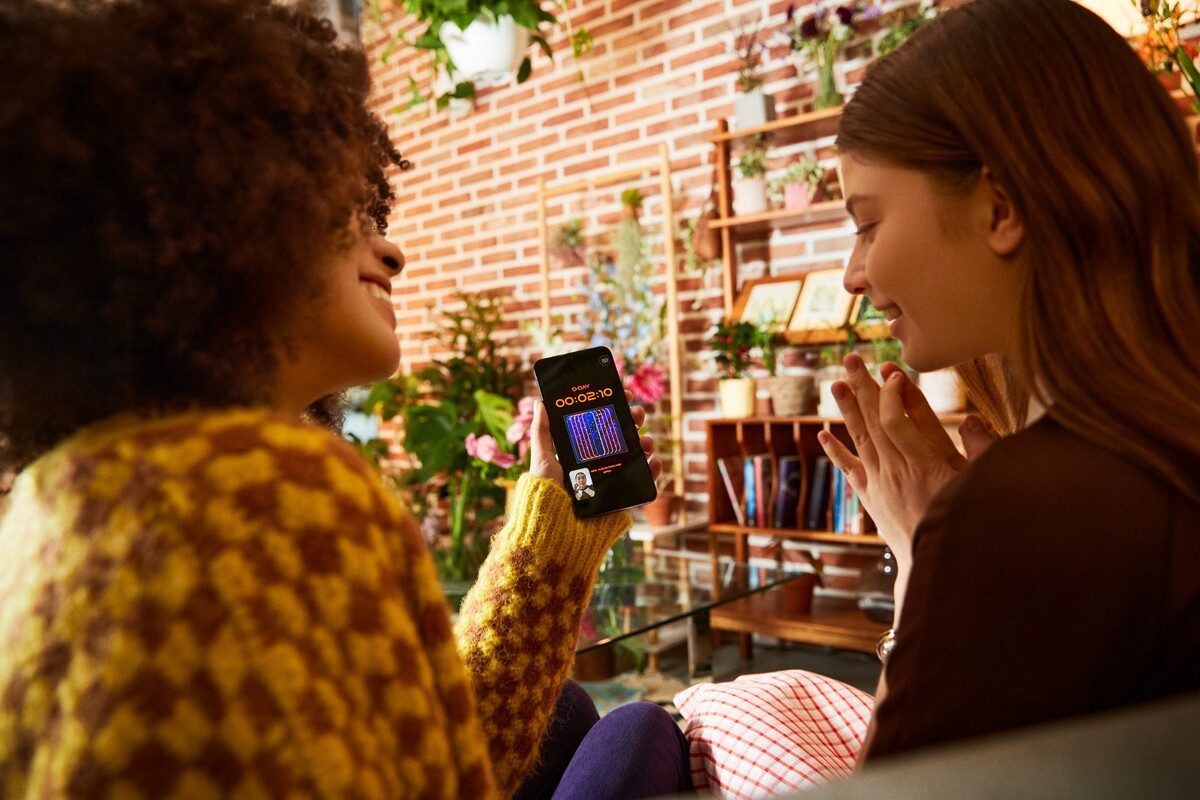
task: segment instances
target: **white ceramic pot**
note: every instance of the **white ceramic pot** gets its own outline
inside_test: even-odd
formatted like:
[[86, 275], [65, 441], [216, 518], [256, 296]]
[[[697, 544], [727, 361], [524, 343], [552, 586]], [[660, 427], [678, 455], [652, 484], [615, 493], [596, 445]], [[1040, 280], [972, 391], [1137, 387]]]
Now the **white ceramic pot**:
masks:
[[766, 181], [762, 178], [745, 178], [732, 181], [734, 214], [741, 215], [759, 213], [767, 210]]
[[480, 86], [492, 86], [507, 83], [516, 75], [528, 49], [531, 33], [528, 29], [515, 23], [511, 15], [502, 15], [494, 22], [479, 17], [463, 30], [451, 22], [444, 23], [438, 32], [458, 73]]
[[735, 379], [723, 379], [719, 381], [719, 391], [722, 415], [727, 418], [746, 418], [754, 415], [756, 400], [756, 384], [753, 378], [739, 378]]
[[750, 92], [737, 94], [734, 99], [735, 129], [758, 126], [775, 119], [775, 108], [773, 96], [764, 94], [761, 88], [756, 88]]
[[842, 415], [832, 392], [832, 387], [835, 382], [845, 379], [844, 369], [839, 368], [822, 370], [818, 379], [818, 403], [817, 414], [822, 417], [834, 419], [841, 419]]

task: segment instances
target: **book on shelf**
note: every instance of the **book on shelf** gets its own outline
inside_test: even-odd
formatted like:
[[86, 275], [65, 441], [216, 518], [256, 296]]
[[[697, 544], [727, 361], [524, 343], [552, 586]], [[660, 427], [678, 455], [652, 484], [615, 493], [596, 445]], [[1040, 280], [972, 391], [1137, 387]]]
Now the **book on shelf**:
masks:
[[805, 517], [805, 527], [812, 530], [823, 530], [826, 526], [826, 515], [829, 504], [831, 478], [830, 473], [832, 465], [828, 458], [824, 456], [818, 456], [815, 462]]
[[727, 495], [730, 501], [737, 524], [746, 525], [746, 520], [743, 508], [744, 498], [744, 484], [743, 459], [737, 455], [728, 457], [720, 457], [716, 459], [718, 470]]
[[770, 524], [771, 514], [773, 472], [772, 465], [772, 457], [768, 454], [753, 454], [746, 457], [743, 466], [743, 477], [745, 501], [744, 510], [744, 524], [759, 527], [766, 527]]
[[832, 529], [834, 533], [860, 534], [864, 532], [862, 508], [859, 497], [850, 484], [842, 470], [834, 467], [832, 494], [832, 518], [833, 522]]
[[778, 486], [775, 497], [773, 525], [777, 528], [797, 528], [797, 516], [803, 482], [803, 462], [800, 456], [786, 456], [779, 459], [777, 478]]

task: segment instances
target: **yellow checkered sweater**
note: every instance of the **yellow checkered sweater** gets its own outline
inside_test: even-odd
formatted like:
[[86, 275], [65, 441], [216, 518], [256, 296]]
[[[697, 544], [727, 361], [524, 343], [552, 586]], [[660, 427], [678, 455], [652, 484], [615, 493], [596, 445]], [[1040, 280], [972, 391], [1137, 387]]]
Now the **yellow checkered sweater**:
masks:
[[559, 687], [570, 669], [580, 617], [603, 554], [629, 523], [624, 513], [584, 523], [574, 518], [566, 491], [552, 482], [527, 476], [520, 481], [517, 510], [499, 535], [454, 631], [431, 561], [416, 526], [352, 449], [329, 434], [290, 417], [238, 410], [187, 414], [154, 421], [111, 420], [89, 428], [30, 466], [19, 478], [0, 529], [0, 796], [127, 798], [394, 797], [471, 798], [511, 794], [531, 767]]

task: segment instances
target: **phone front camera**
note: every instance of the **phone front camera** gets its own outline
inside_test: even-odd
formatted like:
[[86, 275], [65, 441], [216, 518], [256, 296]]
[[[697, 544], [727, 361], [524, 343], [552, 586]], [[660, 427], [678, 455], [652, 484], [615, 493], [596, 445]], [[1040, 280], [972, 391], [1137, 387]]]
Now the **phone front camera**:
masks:
[[604, 357], [600, 359], [600, 363], [604, 364], [608, 364], [610, 360], [608, 357]]

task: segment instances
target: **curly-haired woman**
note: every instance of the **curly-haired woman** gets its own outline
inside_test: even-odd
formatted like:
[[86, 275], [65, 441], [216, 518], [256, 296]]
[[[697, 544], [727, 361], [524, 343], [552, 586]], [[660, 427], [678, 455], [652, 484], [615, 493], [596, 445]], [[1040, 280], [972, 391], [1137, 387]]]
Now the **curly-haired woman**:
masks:
[[[367, 107], [368, 73], [362, 52], [336, 46], [332, 26], [312, 14], [259, 0], [14, 0], [0, 8], [0, 457], [0, 468], [21, 466], [0, 531], [0, 793], [6, 796], [238, 797], [243, 796], [483, 797], [513, 793], [529, 773], [572, 660], [574, 638], [600, 559], [629, 521], [623, 513], [583, 523], [574, 516], [539, 413], [531, 474], [521, 479], [516, 511], [497, 539], [455, 631], [416, 526], [350, 448], [300, 416], [329, 417], [323, 396], [391, 374], [399, 360], [389, 282], [404, 266], [402, 253], [382, 236], [392, 196], [387, 177], [408, 167]], [[687, 784], [678, 732], [662, 712], [671, 735], [626, 749], [677, 767], [655, 794]], [[586, 782], [588, 766], [615, 774], [601, 759], [575, 759], [568, 777]], [[632, 724], [621, 735], [656, 736]]]

